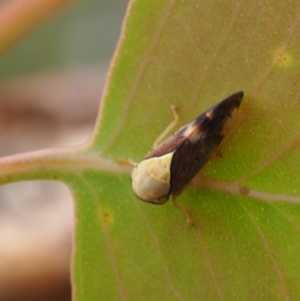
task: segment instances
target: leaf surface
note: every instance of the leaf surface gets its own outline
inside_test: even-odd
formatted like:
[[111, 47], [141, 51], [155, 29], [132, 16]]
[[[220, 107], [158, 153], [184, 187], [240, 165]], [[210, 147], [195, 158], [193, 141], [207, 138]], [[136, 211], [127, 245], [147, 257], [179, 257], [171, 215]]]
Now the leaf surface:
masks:
[[[300, 222], [299, 159], [300, 77], [299, 60], [300, 38], [300, 13], [298, 2], [258, 1], [150, 1], [135, 0], [129, 7], [120, 42], [112, 66], [93, 139], [85, 150], [77, 153], [83, 158], [104, 158], [109, 165], [90, 165], [80, 171], [69, 170], [56, 177], [71, 186], [76, 202], [76, 227], [73, 275], [75, 300], [296, 300], [300, 299]], [[221, 156], [214, 156], [179, 198], [179, 203], [189, 209], [195, 222], [195, 227], [186, 227], [185, 216], [169, 202], [159, 207], [139, 201], [132, 193], [129, 172], [124, 174], [121, 165], [113, 163], [120, 157], [139, 161], [150, 149], [157, 136], [172, 121], [171, 104], [179, 104], [179, 126], [185, 124], [222, 99], [239, 90], [244, 90], [245, 96], [240, 109], [235, 115], [221, 149]]]

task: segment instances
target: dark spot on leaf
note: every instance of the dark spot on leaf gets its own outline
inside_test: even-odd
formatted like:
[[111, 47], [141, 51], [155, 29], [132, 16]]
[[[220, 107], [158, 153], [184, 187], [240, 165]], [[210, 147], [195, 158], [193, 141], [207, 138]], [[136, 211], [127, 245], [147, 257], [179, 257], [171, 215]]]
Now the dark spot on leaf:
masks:
[[249, 188], [245, 187], [246, 186], [241, 186], [240, 189], [240, 193], [244, 195], [249, 195], [250, 191]]

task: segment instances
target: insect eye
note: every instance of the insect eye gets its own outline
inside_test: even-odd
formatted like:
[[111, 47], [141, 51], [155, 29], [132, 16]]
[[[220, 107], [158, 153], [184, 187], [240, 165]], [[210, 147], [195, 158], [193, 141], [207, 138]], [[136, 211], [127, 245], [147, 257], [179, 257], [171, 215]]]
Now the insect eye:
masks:
[[156, 205], [160, 205], [163, 204], [168, 201], [169, 197], [170, 196], [166, 196], [166, 197], [156, 199], [148, 201], [145, 202], [149, 202]]

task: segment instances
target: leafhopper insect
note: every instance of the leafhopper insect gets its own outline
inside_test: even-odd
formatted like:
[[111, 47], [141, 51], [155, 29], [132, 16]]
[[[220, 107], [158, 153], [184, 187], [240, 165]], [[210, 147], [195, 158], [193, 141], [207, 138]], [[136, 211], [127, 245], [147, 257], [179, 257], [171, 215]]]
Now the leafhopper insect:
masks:
[[218, 148], [224, 137], [224, 129], [234, 110], [239, 107], [243, 97], [243, 92], [237, 92], [215, 105], [181, 128], [171, 136], [157, 146], [154, 147], [152, 151], [145, 156], [142, 161], [134, 166], [131, 176], [133, 193], [141, 200], [154, 204], [162, 204], [166, 202], [172, 194], [173, 204], [187, 214], [187, 211], [176, 203], [176, 197], [179, 196], [185, 187], [205, 164]]

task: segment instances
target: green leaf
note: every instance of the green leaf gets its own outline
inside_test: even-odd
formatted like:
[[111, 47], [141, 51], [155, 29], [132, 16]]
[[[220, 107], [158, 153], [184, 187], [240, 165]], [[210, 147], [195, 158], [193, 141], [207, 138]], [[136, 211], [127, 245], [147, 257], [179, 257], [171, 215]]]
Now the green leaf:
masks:
[[[102, 106], [102, 114], [91, 150], [102, 150], [102, 156], [114, 159], [120, 157], [140, 160], [151, 147], [154, 140], [172, 119], [170, 104], [179, 104], [180, 123], [184, 124], [218, 101], [239, 90], [246, 92], [239, 115], [234, 116], [235, 123], [221, 148], [222, 157], [212, 158], [195, 181], [196, 188], [187, 188], [178, 200], [191, 211], [196, 224], [193, 228], [186, 227], [184, 216], [169, 203], [163, 206], [152, 206], [136, 199], [131, 192], [129, 176], [120, 177], [94, 174], [86, 177], [90, 200], [78, 208], [77, 241], [78, 250], [75, 259], [75, 281], [79, 284], [77, 300], [95, 299], [126, 300], [298, 300], [300, 296], [300, 270], [299, 143], [299, 84], [300, 14], [296, 3], [232, 1], [150, 1], [133, 1], [130, 7]], [[92, 206], [91, 199], [96, 201]]]
[[[58, 153], [43, 164], [38, 159], [30, 160], [29, 177], [55, 178], [66, 182], [71, 187], [76, 203], [76, 221], [75, 250], [73, 268], [74, 300], [300, 300], [300, 224], [299, 159], [300, 77], [299, 60], [300, 38], [300, 10], [296, 0], [288, 2], [268, 1], [151, 1], [136, 0], [131, 2], [106, 89], [96, 130], [89, 146], [74, 153]], [[154, 206], [137, 200], [131, 190], [129, 168], [115, 162], [119, 158], [129, 158], [138, 161], [150, 150], [155, 139], [172, 120], [170, 105], [178, 103], [180, 125], [185, 124], [222, 99], [241, 89], [246, 93], [240, 109], [234, 117], [219, 156], [213, 157], [194, 180], [191, 187], [187, 187], [179, 198], [179, 203], [189, 209], [195, 222], [195, 227], [187, 227], [184, 215], [169, 202], [161, 206]], [[13, 170], [1, 178], [2, 182], [18, 179]]]

